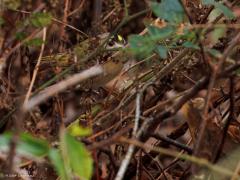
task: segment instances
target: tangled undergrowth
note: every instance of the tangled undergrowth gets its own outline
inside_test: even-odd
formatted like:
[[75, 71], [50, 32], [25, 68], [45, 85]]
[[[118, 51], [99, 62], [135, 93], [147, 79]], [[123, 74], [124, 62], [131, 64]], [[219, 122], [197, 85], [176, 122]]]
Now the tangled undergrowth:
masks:
[[182, 0], [165, 0], [159, 1], [141, 0], [93, 0], [57, 0], [46, 1], [18, 0], [2, 0], [0, 4], [0, 114], [0, 160], [1, 178], [32, 179], [191, 179], [239, 179], [240, 105], [239, 57], [240, 35], [239, 31], [240, 3], [236, 0], [221, 1], [209, 0], [196, 1]]

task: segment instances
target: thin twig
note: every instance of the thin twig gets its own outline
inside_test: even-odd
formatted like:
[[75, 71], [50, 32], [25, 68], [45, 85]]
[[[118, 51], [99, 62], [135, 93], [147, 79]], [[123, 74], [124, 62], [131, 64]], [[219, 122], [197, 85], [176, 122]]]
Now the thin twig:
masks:
[[[88, 55], [81, 60], [83, 62], [87, 62], [87, 61], [100, 53], [107, 43], [111, 38], [113, 36], [117, 34], [117, 33], [122, 27], [123, 26], [130, 21], [150, 11], [150, 9], [147, 9], [132, 15], [126, 18], [124, 18], [114, 30], [114, 31], [110, 33], [108, 37], [95, 49]], [[62, 77], [66, 74], [71, 70], [72, 70], [75, 65], [73, 64], [57, 75], [42, 85], [42, 86], [38, 88], [40, 90], [46, 87], [57, 80], [58, 79]], [[54, 20], [58, 22], [62, 23], [62, 22], [58, 20], [53, 18], [53, 20]], [[73, 26], [72, 28], [74, 28]]]
[[122, 137], [118, 140], [121, 142], [127, 143], [129, 144], [133, 144], [145, 150], [150, 150], [155, 151], [162, 154], [173, 157], [177, 157], [181, 159], [186, 160], [204, 167], [206, 167], [209, 169], [218, 173], [226, 175], [231, 177], [232, 176], [234, 172], [231, 171], [231, 170], [215, 165], [211, 164], [210, 162], [205, 159], [201, 158], [197, 158], [197, 157], [184, 154], [179, 155], [179, 152], [159, 147], [155, 147], [147, 144], [145, 144], [139, 141], [131, 139], [127, 139], [123, 137]]
[[102, 0], [94, 0], [94, 10], [92, 24], [92, 28], [95, 34], [95, 35], [99, 33], [100, 32], [98, 32], [100, 28], [102, 23], [101, 19], [102, 9], [102, 2], [103, 4]]
[[204, 109], [204, 117], [207, 117], [208, 112], [209, 102], [211, 95], [212, 90], [215, 84], [216, 79], [218, 74], [223, 67], [223, 65], [225, 61], [234, 48], [239, 42], [240, 37], [240, 33], [237, 33], [234, 39], [231, 41], [229, 46], [228, 46], [219, 60], [219, 61], [215, 68], [214, 69], [213, 74], [212, 74], [208, 88], [208, 93], [206, 99], [206, 101]]
[[104, 121], [107, 118], [116, 112], [120, 110], [119, 109], [123, 108], [124, 106], [134, 100], [134, 99], [136, 95], [136, 93], [129, 94], [127, 93], [122, 99], [118, 106], [114, 109], [103, 116], [101, 117], [96, 116], [96, 121], [95, 121], [97, 125], [101, 125]]
[[[178, 153], [180, 154], [172, 160], [172, 162], [165, 167], [164, 168], [161, 174], [158, 176], [160, 177], [156, 180], [160, 180], [162, 175], [160, 175], [163, 174], [164, 176], [164, 172], [166, 172], [173, 166], [182, 159], [179, 158], [179, 156], [182, 156], [180, 155], [184, 153], [184, 150], [182, 150]], [[187, 143], [188, 146], [191, 142], [191, 138]]]
[[230, 110], [228, 118], [224, 125], [222, 132], [221, 140], [219, 146], [218, 145], [217, 150], [218, 150], [213, 160], [213, 162], [217, 162], [217, 161], [219, 158], [221, 154], [224, 144], [226, 137], [228, 133], [228, 130], [230, 123], [234, 121], [234, 108], [235, 104], [234, 91], [234, 77], [230, 77], [230, 88], [229, 92], [230, 102]]
[[4, 63], [2, 64], [5, 64], [6, 60], [10, 57], [10, 55], [23, 45], [25, 43], [31, 39], [35, 36], [41, 31], [38, 30], [36, 30], [33, 32], [26, 38], [22, 41], [18, 43], [12, 48], [9, 50], [3, 52], [0, 56], [0, 64]]
[[142, 167], [142, 160], [141, 162], [142, 158], [142, 150], [140, 150], [139, 155], [137, 159], [137, 163], [136, 174], [136, 180], [141, 180], [141, 179], [142, 171], [141, 173]]
[[62, 24], [71, 29], [76, 30], [74, 31], [78, 32], [88, 38], [88, 35], [84, 32], [71, 25], [61, 21], [55, 18], [52, 18], [52, 20], [58, 23]]
[[212, 90], [214, 87], [216, 79], [220, 72], [223, 68], [223, 65], [225, 61], [231, 52], [234, 48], [239, 42], [240, 37], [240, 33], [238, 33], [232, 41], [231, 41], [229, 46], [228, 46], [219, 60], [218, 64], [215, 67], [209, 82], [207, 94], [205, 103], [204, 107], [203, 116], [203, 122], [201, 125], [197, 142], [194, 154], [196, 155], [200, 152], [200, 148], [203, 140], [205, 130], [208, 123], [208, 112]]
[[170, 145], [172, 145], [181, 149], [184, 150], [190, 154], [192, 153], [192, 149], [185, 145], [181, 143], [170, 138], [164, 136], [158, 133], [152, 133], [151, 136], [157, 139], [167, 143]]
[[[88, 38], [88, 35], [82, 31], [71, 25], [66, 23], [67, 22], [62, 22], [62, 21], [55, 18], [52, 18], [52, 21], [54, 21], [63, 25], [69, 28], [74, 30], [79, 33], [84, 35], [84, 36]], [[26, 14], [32, 14], [33, 12], [26, 11], [22, 10], [15, 10], [13, 11], [20, 12]]]
[[124, 12], [126, 17], [129, 16], [128, 7], [128, 2], [127, 4], [126, 0], [122, 1], [124, 2]]
[[69, 0], [65, 0], [65, 5], [64, 9], [63, 20], [62, 20], [64, 24], [63, 23], [60, 29], [60, 33], [59, 34], [62, 39], [63, 36], [65, 31], [65, 27], [67, 23], [67, 19], [69, 6]]
[[104, 73], [104, 70], [102, 66], [100, 65], [96, 65], [92, 67], [79, 73], [75, 74], [72, 76], [54, 85], [53, 85], [42, 91], [37, 95], [30, 99], [27, 104], [25, 104], [23, 108], [25, 111], [29, 111], [30, 110], [37, 105], [46, 100], [55, 94], [63, 91], [72, 86], [89, 79], [95, 77]]
[[108, 146], [114, 143], [116, 143], [117, 139], [118, 139], [123, 135], [130, 131], [133, 127], [133, 125], [131, 124], [129, 125], [128, 126], [123, 128], [119, 131], [117, 132], [112, 136], [110, 136], [110, 137], [99, 142], [94, 142], [94, 144], [91, 144], [93, 145], [87, 147], [88, 150], [92, 151], [98, 148], [100, 148]]
[[[155, 78], [146, 84], [144, 86], [142, 89], [146, 89], [148, 86], [152, 85], [155, 80], [160, 80], [170, 72], [171, 72], [171, 70], [178, 64], [182, 62], [180, 60], [189, 53], [190, 50], [189, 49], [185, 49], [180, 53], [168, 64], [160, 70], [158, 74], [154, 77]], [[117, 106], [119, 107], [114, 110], [110, 112], [109, 113], [102, 117], [97, 120], [98, 124], [101, 124], [103, 121], [105, 119], [115, 112], [116, 111], [118, 111], [116, 110], [120, 108], [123, 106]], [[130, 99], [135, 96], [137, 91], [136, 91], [132, 93], [131, 96], [128, 97], [128, 99]]]
[[43, 29], [43, 42], [41, 46], [41, 50], [39, 56], [35, 67], [34, 70], [31, 82], [27, 93], [24, 101], [24, 104], [26, 104], [29, 99], [29, 98], [31, 94], [32, 89], [37, 75], [38, 71], [40, 65], [44, 50], [45, 46], [46, 38], [46, 33], [47, 29], [45, 26]]
[[[121, 180], [123, 179], [128, 166], [130, 162], [132, 156], [134, 152], [135, 146], [136, 145], [130, 144], [127, 152], [125, 157], [122, 162], [118, 172], [115, 178], [115, 180]], [[140, 91], [138, 94], [137, 92], [136, 101], [136, 106], [135, 117], [135, 121], [133, 131], [133, 137], [136, 137], [137, 133], [138, 125], [139, 127], [140, 113], [141, 113], [140, 108], [141, 94], [142, 94]]]
[[154, 132], [154, 131], [160, 122], [161, 122], [165, 119], [177, 113], [177, 112], [186, 102], [197, 94], [201, 89], [205, 87], [208, 82], [208, 77], [204, 77], [196, 83], [193, 87], [189, 89], [187, 93], [180, 98], [179, 99], [172, 107], [168, 108], [164, 111], [159, 112], [155, 114], [153, 114], [154, 119], [147, 121], [149, 122], [144, 122], [138, 132], [137, 137], [139, 140], [143, 141], [147, 140], [150, 134], [150, 132]]
[[80, 3], [79, 7], [72, 11], [73, 12], [68, 13], [68, 17], [71, 16], [76, 13], [81, 9], [82, 9], [83, 6], [86, 0], [84, 0]]

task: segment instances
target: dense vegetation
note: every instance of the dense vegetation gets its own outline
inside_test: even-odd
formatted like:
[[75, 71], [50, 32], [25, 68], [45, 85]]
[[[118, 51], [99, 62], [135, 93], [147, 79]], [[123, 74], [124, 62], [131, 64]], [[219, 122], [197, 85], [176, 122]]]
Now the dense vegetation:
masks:
[[0, 5], [0, 156], [0, 179], [172, 179], [240, 179], [240, 164], [239, 150], [240, 134], [240, 51], [240, 2], [236, 0], [226, 0], [222, 1], [212, 0], [95, 0], [1, 0]]

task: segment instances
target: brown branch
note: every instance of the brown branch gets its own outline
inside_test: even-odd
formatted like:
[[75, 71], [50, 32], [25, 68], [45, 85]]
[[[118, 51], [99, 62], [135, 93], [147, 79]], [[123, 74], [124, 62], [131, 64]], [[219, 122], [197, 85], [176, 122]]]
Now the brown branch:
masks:
[[65, 32], [65, 24], [67, 24], [68, 11], [69, 7], [69, 0], [65, 0], [65, 4], [64, 11], [63, 20], [62, 20], [64, 24], [62, 24], [62, 27], [61, 25], [59, 36], [62, 38], [64, 36]]
[[172, 145], [178, 148], [180, 148], [180, 149], [185, 151], [189, 153], [190, 154], [192, 154], [193, 150], [192, 152], [192, 149], [185, 145], [172, 139], [162, 135], [158, 133], [154, 133], [149, 136], [156, 138], [155, 139], [161, 140], [161, 141], [170, 144], [168, 145]]
[[185, 154], [181, 154], [180, 156], [179, 152], [159, 147], [152, 146], [148, 144], [145, 144], [137, 140], [133, 139], [127, 139], [123, 137], [122, 137], [118, 140], [121, 142], [125, 143], [132, 144], [141, 148], [145, 150], [153, 150], [159, 153], [169, 156], [173, 157], [177, 157], [181, 159], [186, 160], [199, 165], [202, 166], [209, 168], [209, 169], [218, 173], [226, 175], [230, 177], [234, 174], [233, 173], [231, 170], [215, 165], [212, 164], [208, 161], [202, 158], [198, 158], [194, 156], [192, 156]]
[[222, 132], [222, 135], [221, 140], [219, 146], [218, 148], [217, 146], [217, 150], [218, 150], [213, 159], [213, 162], [216, 162], [219, 158], [221, 154], [228, 131], [228, 130], [230, 123], [234, 121], [234, 110], [235, 102], [234, 93], [235, 95], [234, 88], [235, 84], [234, 83], [234, 76], [233, 76], [231, 77], [230, 78], [230, 85], [229, 89], [230, 89], [229, 93], [230, 101], [230, 110], [228, 118], [224, 125]]
[[72, 86], [84, 81], [102, 74], [104, 73], [104, 70], [102, 66], [100, 65], [96, 65], [92, 67], [79, 73], [75, 74], [72, 76], [54, 85], [53, 85], [42, 91], [37, 95], [30, 99], [23, 107], [24, 111], [28, 111], [32, 109], [34, 107], [38, 105], [44, 101], [48, 99], [52, 96], [58, 93], [63, 91]]
[[109, 138], [102, 141], [93, 143], [93, 144], [88, 146], [87, 148], [89, 149], [87, 150], [94, 151], [92, 150], [100, 148], [105, 147], [111, 145], [111, 144], [116, 142], [120, 137], [128, 132], [132, 129], [133, 125], [132, 124], [128, 126], [124, 128], [123, 128], [119, 131]]
[[43, 39], [42, 37], [43, 42], [41, 46], [41, 50], [38, 58], [36, 66], [35, 66], [31, 82], [27, 93], [24, 101], [24, 104], [26, 104], [31, 94], [32, 89], [37, 75], [38, 71], [41, 61], [43, 54], [43, 53], [45, 46], [46, 38], [46, 34], [47, 28], [45, 28], [47, 27], [43, 28]]

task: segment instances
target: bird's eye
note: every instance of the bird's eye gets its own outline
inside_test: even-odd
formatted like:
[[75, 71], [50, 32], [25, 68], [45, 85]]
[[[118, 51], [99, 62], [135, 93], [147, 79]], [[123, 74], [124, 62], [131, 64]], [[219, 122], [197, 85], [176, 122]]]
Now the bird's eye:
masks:
[[113, 39], [112, 39], [108, 42], [108, 46], [112, 47], [112, 45], [113, 47], [115, 43]]

